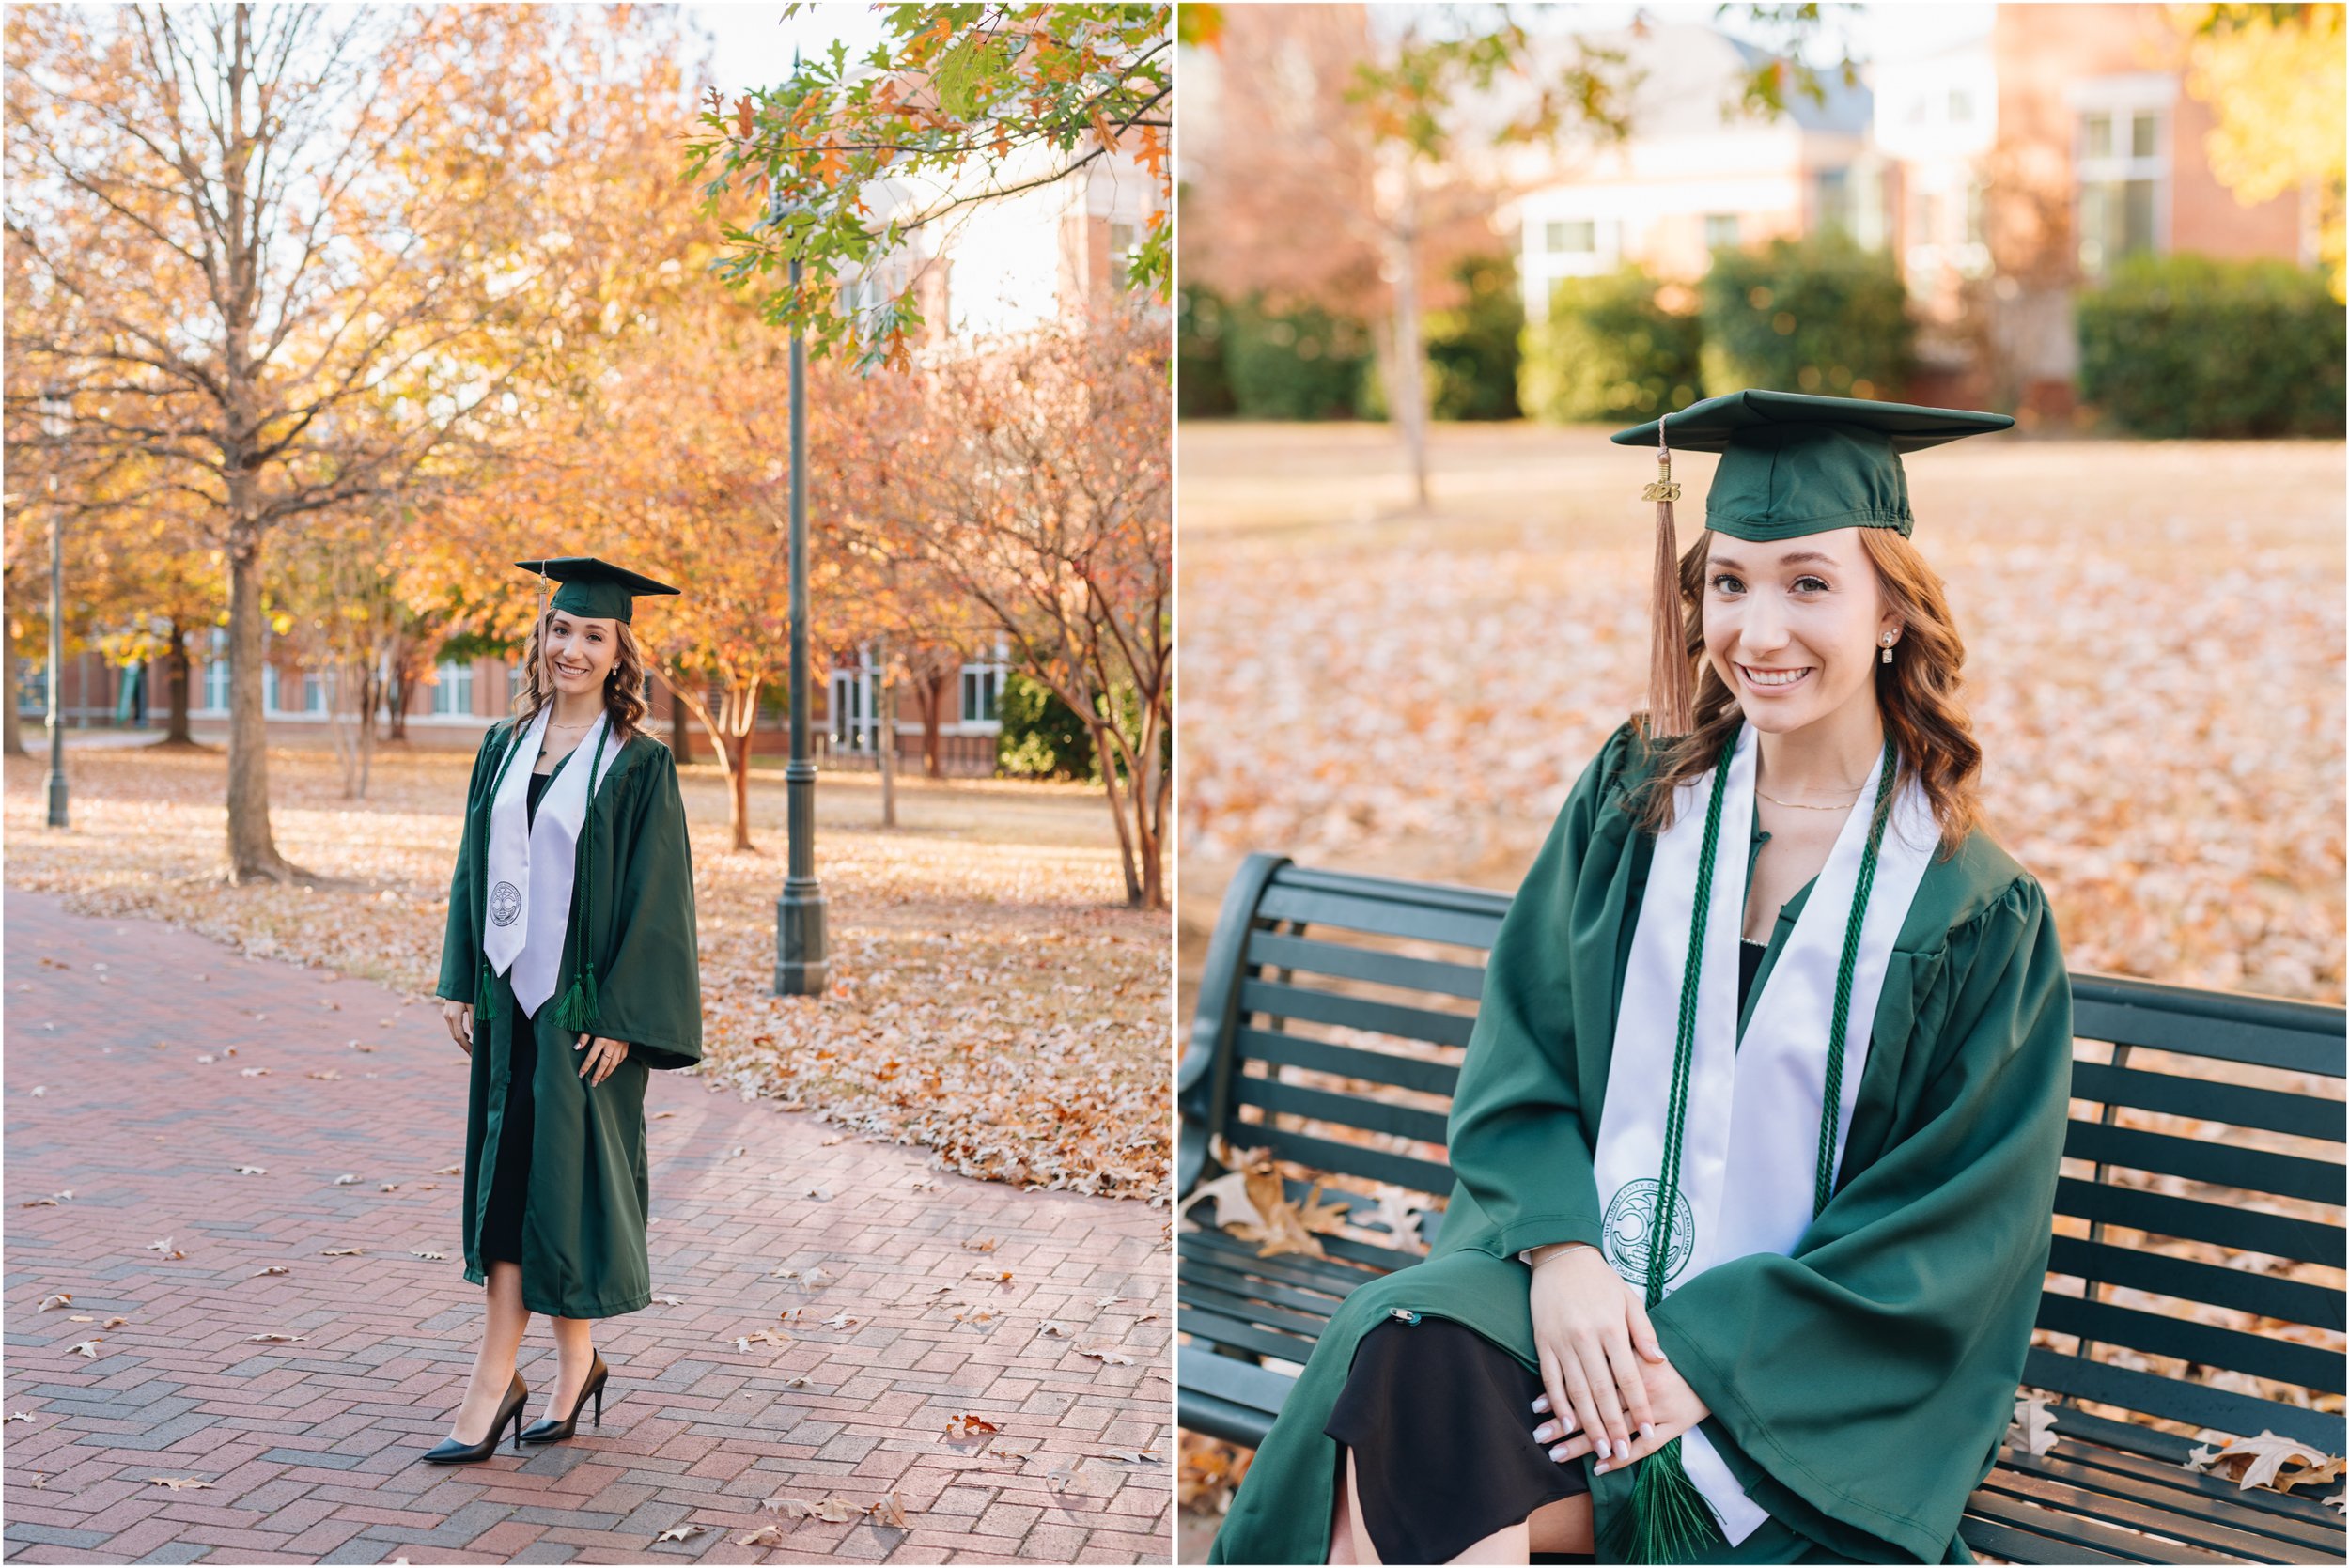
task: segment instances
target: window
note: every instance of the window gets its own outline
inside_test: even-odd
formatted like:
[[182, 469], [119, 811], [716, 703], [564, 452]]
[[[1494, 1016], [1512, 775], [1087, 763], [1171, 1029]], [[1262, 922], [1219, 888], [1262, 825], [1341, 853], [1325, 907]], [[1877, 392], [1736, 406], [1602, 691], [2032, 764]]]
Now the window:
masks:
[[1545, 250], [1553, 255], [1588, 256], [1596, 253], [1596, 220], [1591, 219], [1548, 220], [1544, 226]]
[[2168, 167], [2164, 111], [2142, 107], [2091, 108], [2080, 115], [2078, 132], [2077, 230], [2078, 264], [2085, 274], [2098, 275], [2123, 256], [2160, 248], [2166, 215]]
[[225, 629], [213, 628], [210, 633], [209, 656], [204, 664], [202, 706], [210, 709], [226, 711], [228, 707], [230, 667], [227, 651], [227, 633]]
[[1141, 243], [1141, 227], [1133, 223], [1113, 221], [1108, 224], [1108, 243], [1110, 277], [1113, 289], [1122, 292], [1128, 287], [1131, 264]]
[[265, 663], [263, 668], [264, 704], [264, 714], [280, 712], [279, 694], [279, 673], [274, 663]]
[[831, 677], [832, 742], [835, 749], [863, 753], [877, 749], [873, 674], [869, 665], [861, 662], [856, 668], [834, 669]]
[[20, 709], [30, 707], [46, 711], [48, 688], [46, 662], [37, 665], [30, 660], [20, 660], [18, 663], [19, 678], [18, 686]]
[[998, 702], [1003, 673], [1001, 666], [989, 664], [965, 664], [961, 671], [960, 719], [966, 722], [999, 722]]
[[1818, 225], [1822, 231], [1850, 232], [1852, 211], [1849, 168], [1822, 169], [1817, 176]]
[[1735, 246], [1738, 241], [1739, 219], [1735, 213], [1708, 213], [1703, 216], [1703, 242], [1708, 251], [1724, 245]]
[[436, 716], [471, 716], [475, 712], [473, 694], [474, 670], [471, 661], [441, 660], [436, 667], [438, 681], [434, 687], [431, 712]]
[[332, 671], [312, 671], [306, 673], [304, 679], [304, 711], [312, 713], [326, 713], [329, 706], [328, 700], [334, 677]]
[[1947, 117], [1950, 124], [1956, 125], [1968, 124], [1972, 118], [1970, 93], [1964, 87], [1953, 87], [1949, 90], [1947, 101]]

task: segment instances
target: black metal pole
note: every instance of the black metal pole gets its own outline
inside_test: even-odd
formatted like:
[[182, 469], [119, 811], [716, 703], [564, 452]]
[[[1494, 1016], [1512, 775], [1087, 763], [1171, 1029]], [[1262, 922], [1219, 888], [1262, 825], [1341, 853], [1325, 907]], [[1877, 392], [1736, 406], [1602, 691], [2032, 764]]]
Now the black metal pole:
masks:
[[[51, 763], [47, 787], [47, 827], [69, 828], [69, 788], [63, 762], [62, 658], [62, 506], [55, 502], [56, 477], [53, 472], [46, 480], [52, 498], [52, 545], [47, 702], [47, 722], [50, 734]], [[13, 691], [8, 700], [16, 700]]]
[[[790, 715], [790, 756], [786, 768], [787, 877], [778, 905], [778, 958], [775, 981], [776, 995], [821, 996], [828, 984], [823, 896], [814, 870], [816, 768], [810, 753], [810, 693], [806, 532], [805, 353], [803, 333], [794, 328], [789, 363], [790, 488], [789, 491]], [[795, 301], [801, 286], [801, 262], [792, 259], [788, 274]]]

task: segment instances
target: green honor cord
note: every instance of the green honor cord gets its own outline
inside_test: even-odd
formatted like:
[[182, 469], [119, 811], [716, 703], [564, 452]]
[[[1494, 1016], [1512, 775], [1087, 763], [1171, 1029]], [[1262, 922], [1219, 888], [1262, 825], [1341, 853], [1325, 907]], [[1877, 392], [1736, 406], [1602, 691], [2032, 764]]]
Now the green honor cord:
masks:
[[[1723, 1542], [1709, 1505], [1682, 1465], [1678, 1436], [1641, 1461], [1635, 1473], [1630, 1506], [1617, 1514], [1609, 1554], [1622, 1561], [1647, 1563], [1696, 1562], [1717, 1557]], [[1659, 1203], [1653, 1236], [1667, 1239], [1673, 1234], [1687, 1100], [1693, 1062], [1698, 994], [1722, 806], [1736, 736], [1733, 734], [1715, 768], [1698, 870], [1690, 935], [1683, 980]], [[1889, 736], [1885, 743], [1876, 796], [1842, 947], [1825, 1081], [1813, 1215], [1825, 1208], [1832, 1179], [1850, 989], [1864, 917], [1893, 793], [1896, 751]], [[1648, 1248], [1645, 1303], [1651, 1310], [1661, 1301], [1671, 1247], [1659, 1241]]]

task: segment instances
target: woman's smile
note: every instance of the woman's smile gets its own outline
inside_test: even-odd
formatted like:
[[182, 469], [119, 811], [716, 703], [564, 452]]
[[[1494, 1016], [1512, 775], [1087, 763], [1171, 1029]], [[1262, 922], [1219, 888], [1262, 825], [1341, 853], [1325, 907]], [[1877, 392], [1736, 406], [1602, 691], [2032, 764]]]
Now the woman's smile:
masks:
[[1749, 689], [1766, 693], [1781, 692], [1800, 684], [1816, 667], [1805, 666], [1769, 668], [1752, 666], [1740, 662], [1735, 665], [1744, 683]]

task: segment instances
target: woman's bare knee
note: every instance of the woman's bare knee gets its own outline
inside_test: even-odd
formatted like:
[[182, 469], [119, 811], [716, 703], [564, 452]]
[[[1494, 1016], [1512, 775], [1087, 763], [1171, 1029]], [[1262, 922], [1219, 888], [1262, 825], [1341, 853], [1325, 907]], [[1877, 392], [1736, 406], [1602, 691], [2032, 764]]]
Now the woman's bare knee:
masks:
[[1585, 1555], [1595, 1553], [1592, 1505], [1588, 1493], [1557, 1500], [1538, 1508], [1529, 1517], [1531, 1552]]
[[1333, 1504], [1330, 1549], [1326, 1560], [1331, 1564], [1375, 1565], [1382, 1562], [1362, 1521], [1358, 1475], [1353, 1451], [1347, 1447], [1345, 1451], [1344, 1478]]

